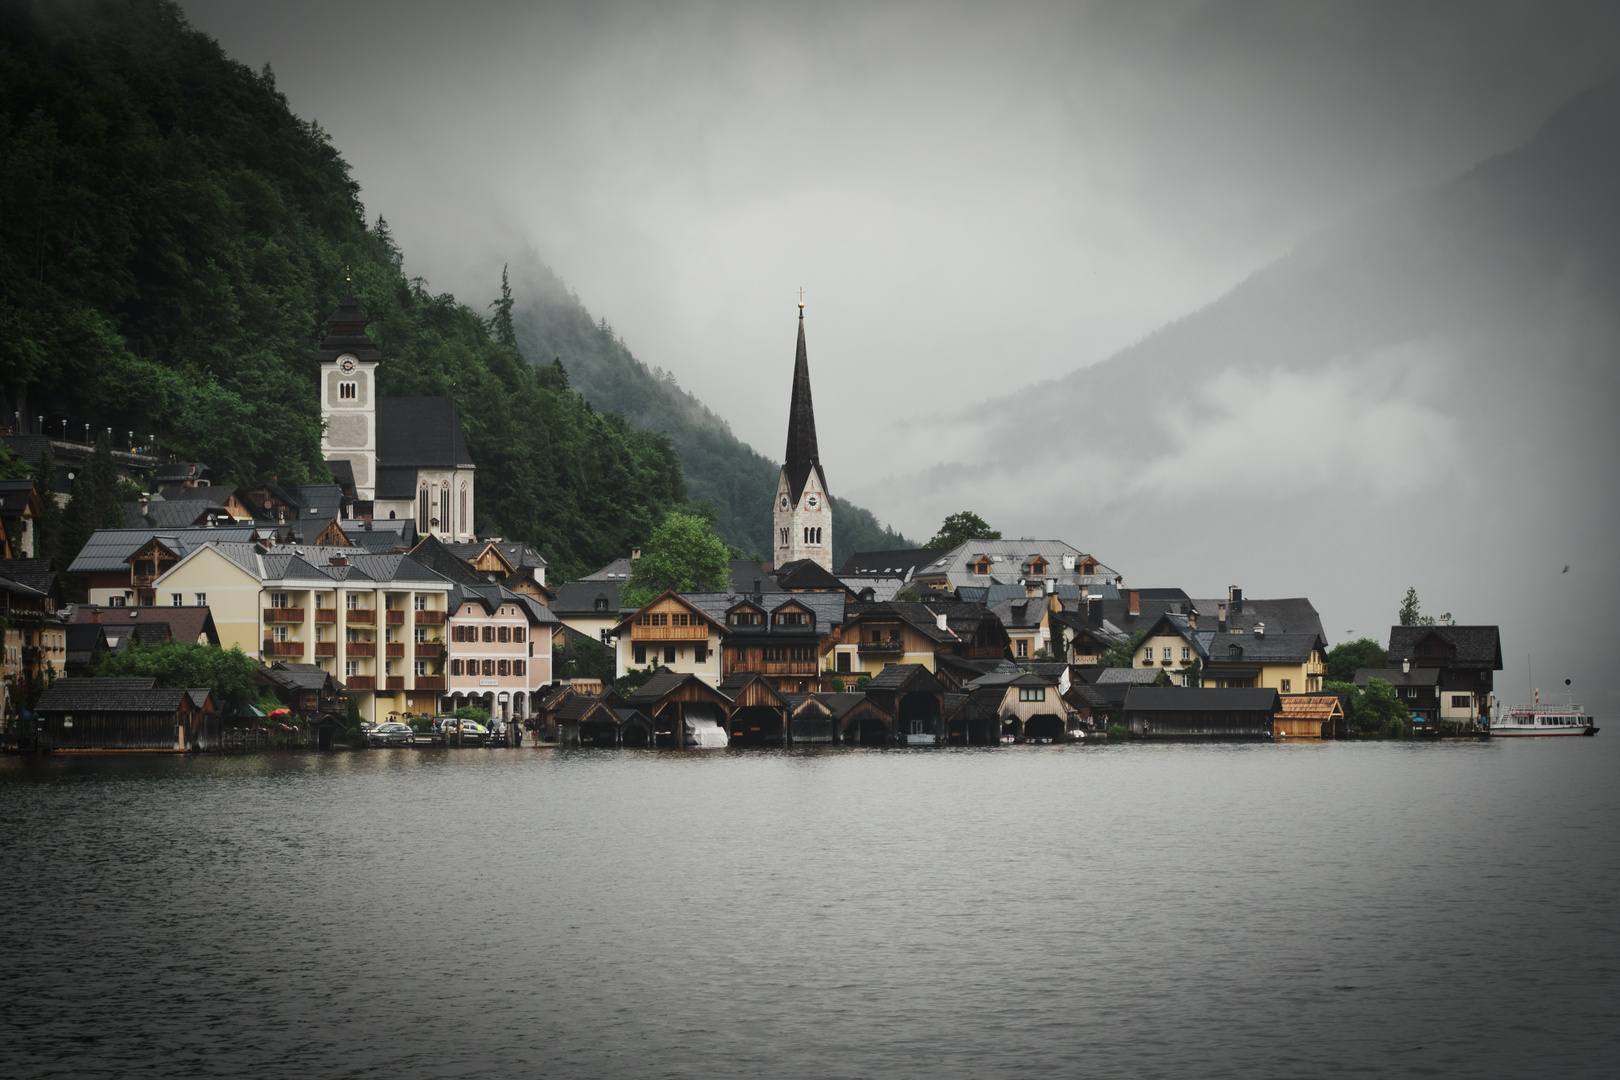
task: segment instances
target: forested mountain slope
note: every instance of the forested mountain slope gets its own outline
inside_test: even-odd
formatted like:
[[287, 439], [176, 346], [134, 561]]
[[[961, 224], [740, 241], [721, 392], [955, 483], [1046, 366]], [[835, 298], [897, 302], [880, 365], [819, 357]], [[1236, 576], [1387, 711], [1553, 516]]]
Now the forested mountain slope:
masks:
[[225, 481], [246, 482], [272, 471], [291, 482], [323, 479], [315, 357], [323, 322], [351, 278], [386, 358], [378, 373], [382, 394], [456, 396], [479, 477], [479, 527], [536, 543], [561, 577], [600, 566], [643, 540], [666, 510], [686, 503], [686, 487], [669, 439], [592, 408], [555, 366], [525, 364], [512, 337], [498, 341], [482, 314], [403, 276], [401, 258], [381, 219], [367, 228], [356, 182], [324, 131], [292, 115], [269, 70], [257, 74], [226, 57], [216, 42], [188, 27], [179, 6], [159, 0], [105, 0], [61, 6], [10, 1], [0, 5], [0, 393], [23, 416], [155, 437], [159, 450], [213, 465]]
[[[559, 357], [574, 386], [598, 408], [622, 414], [634, 427], [666, 433], [679, 456], [692, 499], [712, 502], [721, 534], [734, 545], [769, 557], [772, 550], [772, 506], [780, 462], [762, 455], [736, 437], [724, 421], [676, 383], [672, 375], [651, 369], [633, 356], [604, 319], [598, 321], [548, 268], [531, 258], [512, 266], [518, 301], [513, 311], [519, 346], [530, 360], [541, 365]], [[880, 524], [872, 513], [845, 500], [833, 499], [835, 568], [853, 551], [910, 547], [912, 542]]]

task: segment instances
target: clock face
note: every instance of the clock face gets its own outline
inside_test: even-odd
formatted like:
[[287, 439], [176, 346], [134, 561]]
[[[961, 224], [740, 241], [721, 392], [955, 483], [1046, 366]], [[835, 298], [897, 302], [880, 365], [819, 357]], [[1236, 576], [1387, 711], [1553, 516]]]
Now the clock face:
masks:
[[781, 497], [780, 504], [782, 510], [787, 510], [789, 507], [789, 498], [785, 495]]
[[807, 507], [812, 510], [819, 508], [819, 497], [813, 494], [807, 497]]
[[342, 356], [338, 362], [338, 366], [341, 372], [346, 375], [352, 374], [356, 367], [356, 361], [354, 357], [350, 356]]

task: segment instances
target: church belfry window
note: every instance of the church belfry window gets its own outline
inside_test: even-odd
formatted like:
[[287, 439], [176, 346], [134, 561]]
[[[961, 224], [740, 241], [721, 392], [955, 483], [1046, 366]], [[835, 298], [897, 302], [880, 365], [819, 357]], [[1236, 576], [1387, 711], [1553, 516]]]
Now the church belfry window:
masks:
[[357, 399], [357, 384], [353, 382], [343, 382], [339, 384], [339, 395], [340, 399]]

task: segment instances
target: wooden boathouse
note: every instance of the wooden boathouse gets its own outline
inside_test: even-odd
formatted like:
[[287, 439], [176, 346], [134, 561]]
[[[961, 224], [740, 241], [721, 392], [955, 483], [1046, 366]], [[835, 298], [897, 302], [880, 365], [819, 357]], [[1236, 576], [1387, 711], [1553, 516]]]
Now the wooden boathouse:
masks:
[[717, 732], [722, 736], [728, 733], [732, 699], [694, 674], [662, 672], [652, 676], [640, 687], [624, 696], [624, 705], [640, 711], [652, 720], [653, 745], [677, 748], [692, 745], [702, 745]]
[[1124, 706], [1125, 719], [1134, 737], [1151, 740], [1272, 739], [1274, 734], [1274, 718], [1280, 710], [1280, 696], [1275, 689], [1245, 688], [1199, 688], [1132, 686], [1126, 696]]
[[153, 678], [88, 678], [60, 680], [44, 692], [35, 710], [38, 720], [38, 748], [44, 752], [182, 752], [220, 749], [221, 727], [217, 705], [210, 689], [160, 689]]

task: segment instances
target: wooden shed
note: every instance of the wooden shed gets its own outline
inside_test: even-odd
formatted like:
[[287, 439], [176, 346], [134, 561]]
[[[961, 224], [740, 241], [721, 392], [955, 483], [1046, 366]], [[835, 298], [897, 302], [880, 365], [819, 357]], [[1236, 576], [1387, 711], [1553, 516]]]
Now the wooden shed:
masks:
[[218, 710], [210, 690], [160, 689], [152, 678], [62, 679], [44, 692], [35, 710], [39, 720], [39, 748], [46, 752], [182, 752], [219, 749], [221, 736]]
[[892, 664], [887, 666], [864, 687], [869, 700], [893, 719], [895, 740], [904, 745], [940, 745], [945, 742], [944, 709], [944, 684], [927, 668], [919, 664]]
[[663, 672], [652, 676], [648, 681], [624, 698], [625, 705], [639, 710], [652, 720], [654, 745], [674, 748], [713, 745], [713, 740], [727, 738], [732, 700], [694, 674]]
[[731, 745], [786, 745], [794, 740], [789, 720], [790, 706], [788, 699], [760, 673], [750, 672], [730, 675], [719, 684], [719, 691], [732, 700], [728, 729]]
[[1274, 736], [1278, 738], [1301, 739], [1331, 739], [1346, 719], [1339, 697], [1331, 695], [1289, 695], [1280, 698], [1280, 711], [1274, 719]]

